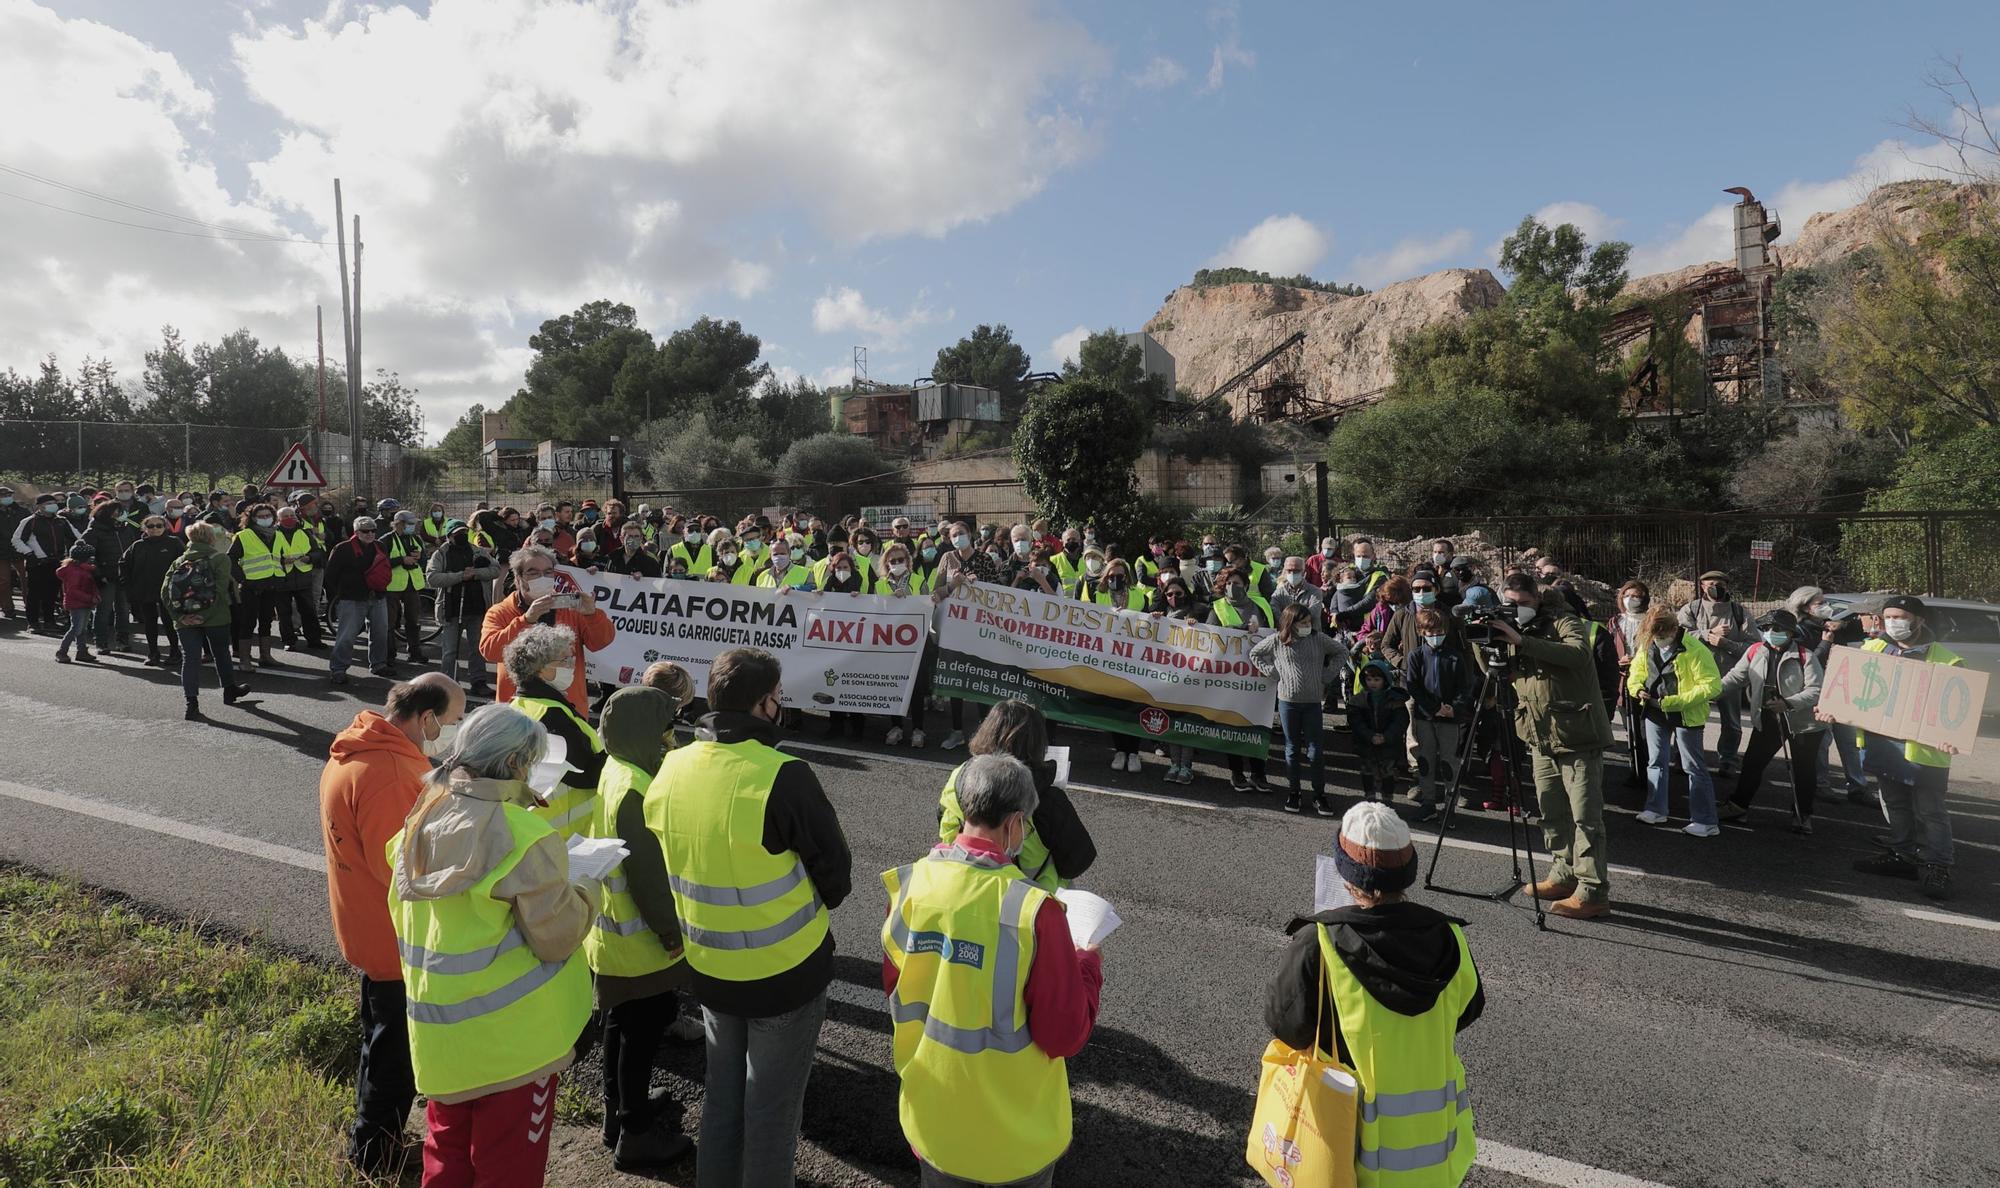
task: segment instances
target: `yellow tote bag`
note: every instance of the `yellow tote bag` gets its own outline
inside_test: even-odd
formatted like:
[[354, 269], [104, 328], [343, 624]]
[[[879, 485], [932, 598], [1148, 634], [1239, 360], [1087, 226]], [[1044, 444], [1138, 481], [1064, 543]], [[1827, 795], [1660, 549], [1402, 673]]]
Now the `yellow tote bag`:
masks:
[[[1351, 1070], [1334, 1061], [1322, 1059], [1317, 1049], [1302, 1052], [1274, 1038], [1263, 1053], [1258, 1097], [1246, 1148], [1246, 1160], [1272, 1188], [1352, 1188], [1356, 1183], [1355, 1160], [1359, 1086]], [[1320, 1005], [1322, 1017], [1327, 993], [1323, 970]]]

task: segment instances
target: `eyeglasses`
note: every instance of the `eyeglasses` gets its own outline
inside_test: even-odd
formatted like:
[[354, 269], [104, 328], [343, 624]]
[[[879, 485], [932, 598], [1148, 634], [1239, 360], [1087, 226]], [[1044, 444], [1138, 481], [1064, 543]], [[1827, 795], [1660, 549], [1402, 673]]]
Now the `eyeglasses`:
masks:
[[1428, 584], [1413, 584], [1411, 588], [1413, 592], [1430, 592], [1436, 588]]

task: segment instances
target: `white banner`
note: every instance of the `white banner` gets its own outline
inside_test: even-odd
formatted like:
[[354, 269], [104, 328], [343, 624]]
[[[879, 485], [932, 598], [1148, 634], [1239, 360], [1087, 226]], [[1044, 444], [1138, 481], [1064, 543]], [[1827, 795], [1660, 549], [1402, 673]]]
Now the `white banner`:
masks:
[[773, 654], [782, 664], [785, 705], [839, 712], [898, 715], [906, 712], [930, 625], [932, 606], [929, 597], [896, 598], [868, 595], [790, 592], [715, 582], [656, 579], [564, 568], [559, 574], [590, 593], [617, 629], [613, 643], [588, 655], [588, 679], [616, 685], [638, 684], [649, 664], [664, 660], [679, 664], [692, 675], [697, 696], [706, 696], [709, 666], [714, 657], [731, 648], [750, 646]]

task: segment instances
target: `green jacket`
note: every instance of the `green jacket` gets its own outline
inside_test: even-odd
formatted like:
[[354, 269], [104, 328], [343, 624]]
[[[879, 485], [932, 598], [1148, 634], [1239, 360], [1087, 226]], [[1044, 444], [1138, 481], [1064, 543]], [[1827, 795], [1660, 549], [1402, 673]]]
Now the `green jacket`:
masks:
[[[1554, 755], [1604, 750], [1614, 739], [1597, 679], [1596, 668], [1584, 621], [1566, 609], [1544, 605], [1543, 610], [1522, 632], [1522, 642], [1514, 648], [1510, 676], [1516, 698], [1515, 723], [1520, 738], [1535, 749]], [[1473, 650], [1482, 671], [1487, 664], [1483, 649]]]
[[[229, 626], [232, 621], [232, 606], [238, 599], [237, 588], [231, 556], [227, 550], [216, 550], [200, 543], [190, 542], [183, 557], [192, 556], [205, 559], [210, 566], [217, 595], [216, 599], [202, 614], [201, 626], [205, 628]], [[162, 582], [161, 591], [162, 609], [172, 617], [169, 601], [172, 566]], [[175, 616], [172, 627], [177, 628], [183, 626]]]
[[[1714, 654], [1695, 634], [1683, 632], [1679, 648], [1672, 657], [1676, 692], [1660, 698], [1658, 707], [1662, 714], [1680, 713], [1683, 727], [1700, 728], [1706, 722], [1711, 702], [1722, 694], [1722, 681]], [[1654, 650], [1650, 643], [1634, 652], [1626, 686], [1627, 693], [1636, 698], [1648, 682]]]

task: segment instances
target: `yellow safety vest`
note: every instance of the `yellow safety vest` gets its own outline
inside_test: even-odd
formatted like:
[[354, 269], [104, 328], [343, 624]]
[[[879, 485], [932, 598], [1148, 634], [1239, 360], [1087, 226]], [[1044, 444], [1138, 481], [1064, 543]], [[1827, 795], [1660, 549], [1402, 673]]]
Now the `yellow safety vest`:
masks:
[[428, 517], [420, 522], [420, 534], [434, 545], [441, 542], [444, 538], [443, 525], [442, 521], [435, 524]]
[[284, 564], [281, 558], [282, 542], [280, 537], [274, 535], [273, 543], [279, 546], [280, 552], [266, 546], [253, 529], [243, 529], [236, 533], [236, 538], [241, 548], [241, 566], [246, 584], [273, 580], [284, 575]]
[[281, 563], [287, 573], [310, 573], [313, 567], [309, 559], [314, 546], [313, 536], [302, 527], [288, 534], [279, 529], [273, 541], [279, 546]]
[[709, 545], [705, 543], [701, 544], [698, 550], [691, 550], [684, 541], [672, 545], [668, 553], [669, 567], [672, 560], [677, 557], [687, 565], [689, 574], [695, 576], [704, 576], [713, 565], [713, 554]]
[[1036, 951], [1034, 920], [1050, 894], [1025, 879], [1017, 867], [952, 847], [881, 875], [892, 905], [881, 934], [885, 953], [898, 969], [898, 984], [890, 997], [894, 1062], [900, 1079], [899, 1118], [908, 1143], [925, 1161], [952, 1176], [998, 1183], [1031, 1177], [1059, 1159], [1071, 1141], [1071, 1102], [1065, 1061], [1048, 1055], [1032, 1042], [1023, 993]]
[[1363, 1188], [1457, 1188], [1475, 1158], [1474, 1122], [1465, 1069], [1454, 1047], [1458, 1019], [1479, 985], [1462, 929], [1454, 923], [1450, 927], [1461, 956], [1457, 971], [1429, 1010], [1418, 1016], [1403, 1015], [1379, 1003], [1344, 964], [1325, 925], [1316, 925], [1322, 964], [1361, 1093], [1356, 1151], [1356, 1184]]
[[[872, 570], [872, 558], [859, 556], [850, 550], [844, 554], [854, 567], [858, 578], [860, 592], [868, 592]], [[825, 590], [834, 557], [830, 555], [814, 563], [813, 568], [816, 589]]]
[[745, 553], [739, 553], [738, 564], [730, 580], [731, 584], [746, 586], [753, 585], [755, 573], [760, 564]]
[[1155, 585], [1162, 566], [1148, 555], [1137, 557], [1133, 562], [1133, 568], [1136, 580], [1142, 585], [1149, 586]]
[[828, 937], [828, 914], [797, 853], [771, 854], [762, 844], [766, 804], [782, 765], [796, 760], [756, 740], [728, 744], [699, 739], [669, 754], [648, 789], [644, 804], [645, 821], [662, 843], [688, 961], [697, 972], [720, 980], [746, 982], [770, 978], [796, 967], [815, 954]]
[[[532, 810], [565, 839], [587, 833], [597, 808], [597, 787], [590, 785], [579, 786], [565, 782], [559, 784], [549, 798], [546, 806], [539, 806]], [[604, 749], [600, 737], [587, 721], [578, 715], [566, 700], [529, 697], [516, 695], [511, 705], [539, 722], [548, 713], [555, 712], [567, 716], [582, 732], [590, 744], [593, 753], [602, 753]]]
[[[909, 596], [917, 596], [929, 593], [930, 587], [925, 573], [913, 565], [908, 575]], [[863, 586], [864, 592], [893, 597], [891, 587], [894, 580], [885, 571], [873, 576], [872, 584]]]
[[764, 588], [776, 588], [780, 585], [793, 588], [801, 588], [809, 584], [811, 577], [810, 567], [794, 562], [786, 570], [784, 577], [781, 582], [768, 564], [760, 567], [752, 584]]
[[[1031, 818], [1028, 823], [1028, 830], [1015, 864], [1029, 881], [1052, 892], [1068, 884], [1057, 873], [1050, 851], [1038, 832]], [[955, 791], [956, 778], [963, 768], [962, 764], [951, 772], [939, 798], [939, 840], [948, 844], [955, 841], [963, 824], [964, 816]]]
[[423, 547], [421, 543], [396, 532], [388, 540], [388, 553], [391, 565], [391, 574], [387, 592], [396, 593], [407, 589], [422, 590], [427, 587], [421, 566], [407, 569], [401, 563], [402, 557], [415, 553], [420, 555]]
[[[1212, 604], [1219, 625], [1230, 627], [1243, 627], [1245, 624], [1242, 616], [1225, 598]], [[1251, 593], [1246, 596], [1264, 615], [1264, 626], [1269, 627], [1272, 623], [1272, 615], [1268, 602], [1260, 595]]]
[[[1929, 767], [1950, 768], [1951, 756], [1943, 751], [1914, 741], [1904, 740], [1904, 758], [1910, 763]], [[1927, 647], [1924, 659], [1928, 663], [1950, 665], [1963, 665], [1963, 657], [1934, 642]], [[1889, 642], [1885, 639], [1871, 639], [1861, 645], [1860, 650], [1872, 653], [1885, 653]], [[1974, 706], [1971, 711], [1976, 714], [1980, 707]]]
[[1058, 549], [1051, 554], [1051, 563], [1057, 573], [1060, 585], [1064, 590], [1072, 592], [1085, 575], [1081, 559], [1074, 562], [1070, 560], [1066, 551]]
[[[664, 970], [685, 959], [679, 947], [670, 951], [641, 916], [621, 864], [608, 874], [602, 883], [603, 897], [599, 915], [582, 945], [591, 971], [596, 974], [624, 977], [640, 976]], [[601, 776], [594, 811], [588, 830], [589, 837], [618, 838], [617, 818], [627, 796], [643, 794], [652, 777], [641, 768], [614, 755], [607, 758]]]
[[[592, 1004], [590, 973], [581, 950], [557, 961], [540, 962], [526, 943], [510, 903], [493, 897], [493, 889], [520, 861], [530, 847], [550, 834], [549, 827], [520, 806], [502, 805], [513, 843], [509, 853], [482, 880], [463, 892], [443, 899], [404, 901], [391, 885], [388, 902], [397, 937], [406, 996], [410, 1055], [418, 1091], [431, 1096], [455, 1094], [523, 1077], [560, 1059], [572, 1046], [588, 1021]], [[404, 835], [401, 831], [385, 847], [393, 869]]]
[[[1129, 587], [1125, 593], [1125, 609], [1133, 611], [1142, 611], [1146, 609], [1147, 597], [1139, 587]], [[1098, 586], [1093, 588], [1091, 600], [1101, 605], [1115, 606], [1110, 593]]]

